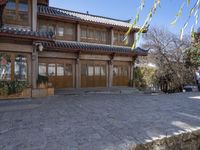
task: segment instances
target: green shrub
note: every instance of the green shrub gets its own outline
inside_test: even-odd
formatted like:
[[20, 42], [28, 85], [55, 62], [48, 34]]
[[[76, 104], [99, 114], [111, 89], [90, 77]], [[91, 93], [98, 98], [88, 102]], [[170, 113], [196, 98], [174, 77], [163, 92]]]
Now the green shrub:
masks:
[[25, 81], [0, 81], [0, 95], [9, 95], [18, 93], [22, 92], [26, 87], [27, 89], [27, 82]]
[[38, 75], [38, 76], [37, 84], [41, 84], [44, 83], [44, 84], [48, 83], [48, 79], [49, 80], [47, 76]]

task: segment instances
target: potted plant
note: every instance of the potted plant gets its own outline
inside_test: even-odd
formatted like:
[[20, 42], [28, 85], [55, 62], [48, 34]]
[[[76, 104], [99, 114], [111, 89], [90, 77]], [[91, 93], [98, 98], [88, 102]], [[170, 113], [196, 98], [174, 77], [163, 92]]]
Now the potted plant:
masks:
[[47, 88], [48, 86], [48, 80], [49, 80], [47, 76], [38, 75], [38, 77], [37, 84], [38, 88]]

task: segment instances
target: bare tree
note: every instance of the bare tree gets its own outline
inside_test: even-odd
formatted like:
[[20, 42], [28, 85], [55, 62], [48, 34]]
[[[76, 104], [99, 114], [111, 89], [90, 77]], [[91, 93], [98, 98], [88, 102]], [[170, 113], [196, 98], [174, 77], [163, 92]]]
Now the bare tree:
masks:
[[149, 60], [150, 58], [151, 63], [154, 63], [158, 68], [158, 70], [156, 74], [156, 81], [159, 83], [165, 83], [165, 90], [173, 90], [177, 91], [182, 90], [183, 86], [188, 83], [192, 81], [193, 75], [190, 68], [187, 68], [184, 61], [184, 54], [185, 50], [191, 46], [189, 38], [185, 38], [181, 41], [178, 36], [172, 33], [165, 29], [161, 28], [153, 27], [144, 35], [144, 42], [143, 47], [146, 48], [150, 49]]

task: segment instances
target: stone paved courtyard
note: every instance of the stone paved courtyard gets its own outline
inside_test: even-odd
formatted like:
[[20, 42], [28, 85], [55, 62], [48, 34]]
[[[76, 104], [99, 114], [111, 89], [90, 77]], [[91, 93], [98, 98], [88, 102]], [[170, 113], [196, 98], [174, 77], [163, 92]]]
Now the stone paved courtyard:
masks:
[[132, 145], [155, 139], [164, 135], [170, 135], [185, 131], [193, 130], [200, 127], [200, 93], [181, 93], [183, 94], [163, 95], [154, 96], [148, 95], [110, 95], [96, 94], [77, 96], [57, 96], [36, 100], [10, 101], [0, 101], [0, 150], [112, 150], [119, 149], [123, 150], [128, 149]]

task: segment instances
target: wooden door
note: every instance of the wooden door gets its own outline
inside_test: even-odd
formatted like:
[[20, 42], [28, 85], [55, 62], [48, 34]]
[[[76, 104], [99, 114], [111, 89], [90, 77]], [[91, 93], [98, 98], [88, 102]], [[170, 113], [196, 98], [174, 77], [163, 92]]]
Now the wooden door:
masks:
[[82, 63], [81, 68], [81, 87], [85, 88], [88, 87], [106, 87], [106, 65], [105, 63], [101, 63], [97, 62], [93, 61], [95, 62], [88, 62]]
[[130, 73], [129, 68], [130, 68], [128, 64], [117, 64], [119, 65], [114, 65], [113, 70], [113, 86], [128, 86], [129, 82]]
[[[52, 83], [53, 87], [57, 89], [62, 88], [73, 88], [73, 64], [67, 61], [63, 60], [48, 60], [44, 59], [46, 60], [39, 60], [39, 74], [43, 75], [47, 75], [49, 78], [49, 82]], [[40, 72], [41, 68], [40, 66], [44, 67], [43, 68], [45, 71], [44, 66], [46, 66], [46, 71]]]

